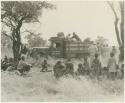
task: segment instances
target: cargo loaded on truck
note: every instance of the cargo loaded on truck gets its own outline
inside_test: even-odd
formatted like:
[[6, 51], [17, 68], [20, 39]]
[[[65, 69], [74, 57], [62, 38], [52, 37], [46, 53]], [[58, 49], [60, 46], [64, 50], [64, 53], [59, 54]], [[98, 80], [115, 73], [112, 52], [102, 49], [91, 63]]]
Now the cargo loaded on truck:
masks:
[[48, 47], [36, 47], [32, 48], [32, 53], [34, 56], [38, 54], [38, 55], [43, 56], [48, 56], [60, 58], [80, 58], [85, 56], [89, 56], [89, 48], [90, 44], [84, 44], [83, 42], [79, 41], [75, 41], [71, 39], [71, 40], [68, 39], [63, 36], [58, 35], [57, 37], [52, 37], [49, 39], [50, 43], [50, 46]]

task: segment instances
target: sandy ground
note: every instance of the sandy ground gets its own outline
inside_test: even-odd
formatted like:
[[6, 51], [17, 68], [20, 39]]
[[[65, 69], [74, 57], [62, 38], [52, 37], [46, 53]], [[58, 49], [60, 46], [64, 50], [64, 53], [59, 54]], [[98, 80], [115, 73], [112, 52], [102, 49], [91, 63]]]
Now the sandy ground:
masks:
[[[73, 102], [78, 101], [85, 102], [89, 101], [94, 102], [100, 101], [99, 102], [103, 101], [108, 102], [106, 101], [111, 102], [109, 101], [115, 102], [113, 101], [123, 102], [124, 96], [124, 81], [122, 80], [116, 80], [112, 81], [105, 78], [102, 78], [102, 80], [98, 81], [93, 80], [86, 76], [83, 76], [75, 78], [70, 77], [68, 78], [61, 78], [58, 80], [55, 79], [53, 75], [53, 72], [49, 72], [43, 73], [39, 72], [41, 68], [39, 68], [39, 64], [42, 60], [35, 61], [33, 60], [27, 60], [27, 62], [31, 63], [35, 62], [38, 64], [34, 65], [33, 66], [33, 67], [29, 73], [28, 72], [28, 76], [20, 76], [12, 72], [13, 73], [9, 72], [5, 71], [6, 72], [1, 72], [1, 85], [2, 93], [1, 98], [2, 96], [2, 101], [12, 101], [10, 102], [17, 101], [24, 101], [45, 102], [54, 102], [59, 101], [64, 102], [68, 101]], [[49, 69], [52, 69], [52, 67], [56, 62], [57, 60], [50, 59], [49, 61], [50, 67]], [[74, 63], [75, 71], [77, 68], [78, 63], [82, 62], [82, 60], [81, 60], [76, 60], [72, 63]], [[108, 63], [106, 62], [108, 58], [107, 57], [102, 59], [102, 65], [104, 66]]]
[[[64, 101], [62, 102], [71, 101], [89, 101], [93, 102], [100, 101], [116, 101], [123, 102], [124, 85], [124, 81], [122, 80], [116, 80], [114, 81], [108, 80], [104, 78], [100, 81], [96, 81], [86, 76], [83, 76], [75, 78], [70, 77], [66, 78], [61, 78], [58, 80], [55, 79], [53, 75], [53, 72], [39, 72], [41, 68], [39, 68], [33, 67], [27, 76], [20, 76], [16, 74], [12, 73], [6, 71], [1, 73], [2, 93], [2, 101], [34, 101], [41, 102], [45, 101], [47, 102], [52, 101], [56, 102], [57, 101]], [[79, 62], [77, 62], [73, 64], [76, 66], [78, 65], [75, 65]], [[52, 69], [51, 67], [48, 69]]]

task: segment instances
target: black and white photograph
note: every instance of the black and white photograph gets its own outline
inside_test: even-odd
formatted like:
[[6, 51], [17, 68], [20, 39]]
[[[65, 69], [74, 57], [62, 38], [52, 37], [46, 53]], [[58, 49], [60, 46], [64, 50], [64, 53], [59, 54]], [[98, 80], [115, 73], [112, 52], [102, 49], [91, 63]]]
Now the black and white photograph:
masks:
[[24, 1], [20, 0], [14, 1], [6, 1], [2, 0], [1, 3], [1, 71], [1, 101], [4, 102], [101, 102], [117, 102], [124, 103], [124, 9], [124, 0], [56, 0], [46, 0], [32, 1], [34, 0]]

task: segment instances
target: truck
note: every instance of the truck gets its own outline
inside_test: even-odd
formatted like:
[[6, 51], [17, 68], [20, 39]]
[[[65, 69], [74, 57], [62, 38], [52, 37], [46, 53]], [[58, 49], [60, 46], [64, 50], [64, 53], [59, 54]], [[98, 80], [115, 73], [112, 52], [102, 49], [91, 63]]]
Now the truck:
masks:
[[35, 55], [45, 56], [49, 56], [59, 58], [80, 58], [85, 56], [89, 56], [90, 52], [89, 54], [89, 48], [90, 44], [87, 44], [83, 42], [79, 41], [70, 40], [64, 37], [60, 37], [56, 36], [58, 37], [52, 37], [49, 39], [50, 43], [50, 46], [48, 47], [35, 47], [31, 49], [32, 53], [35, 57]]

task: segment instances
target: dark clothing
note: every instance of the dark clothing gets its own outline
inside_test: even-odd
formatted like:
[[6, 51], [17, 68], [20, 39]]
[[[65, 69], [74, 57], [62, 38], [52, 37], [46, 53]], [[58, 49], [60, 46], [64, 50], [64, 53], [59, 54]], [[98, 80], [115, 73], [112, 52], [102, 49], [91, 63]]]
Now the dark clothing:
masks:
[[84, 66], [80, 67], [77, 69], [77, 73], [80, 75], [84, 75], [85, 71], [83, 67]]
[[40, 71], [47, 71], [48, 64], [46, 63], [48, 62], [43, 62], [42, 65], [42, 70]]
[[8, 59], [4, 59], [1, 63], [1, 69], [5, 71], [8, 67], [9, 66], [8, 63]]
[[88, 75], [90, 71], [90, 66], [88, 61], [84, 61], [83, 66], [85, 73], [86, 74]]
[[95, 75], [99, 76], [101, 73], [101, 61], [100, 63], [99, 59], [95, 58], [92, 63], [93, 72], [92, 70], [93, 75]]
[[75, 38], [76, 40], [81, 42], [81, 40], [78, 35], [74, 33], [72, 37], [71, 38], [71, 39]]
[[71, 74], [71, 76], [74, 72], [74, 67], [72, 62], [67, 62], [66, 65], [66, 74]]
[[53, 69], [54, 73], [54, 75], [57, 79], [58, 78], [64, 75], [65, 71], [64, 66], [60, 64], [56, 64]]
[[17, 67], [18, 71], [22, 74], [25, 72], [29, 72], [30, 70], [30, 65], [26, 64], [25, 61], [21, 60], [20, 59], [18, 66]]

